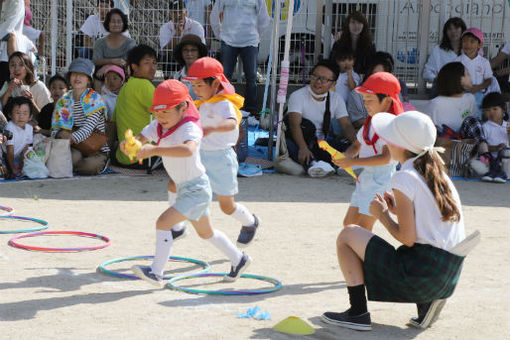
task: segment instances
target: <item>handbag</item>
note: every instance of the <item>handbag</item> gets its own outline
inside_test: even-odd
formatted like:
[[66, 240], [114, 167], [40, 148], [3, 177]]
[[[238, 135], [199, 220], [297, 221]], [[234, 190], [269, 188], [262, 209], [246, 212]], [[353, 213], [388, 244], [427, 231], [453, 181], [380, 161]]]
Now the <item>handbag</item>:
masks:
[[96, 129], [95, 129], [88, 138], [77, 144], [72, 145], [72, 147], [80, 151], [84, 157], [92, 156], [98, 153], [108, 140], [108, 136], [104, 133]]

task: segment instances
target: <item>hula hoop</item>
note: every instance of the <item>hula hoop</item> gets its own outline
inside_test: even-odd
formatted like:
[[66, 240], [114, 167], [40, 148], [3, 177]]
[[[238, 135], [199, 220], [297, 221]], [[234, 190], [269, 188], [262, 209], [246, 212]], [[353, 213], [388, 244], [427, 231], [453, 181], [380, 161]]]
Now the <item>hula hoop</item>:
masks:
[[0, 217], [6, 216], [10, 216], [14, 214], [14, 209], [10, 207], [4, 206], [0, 206]]
[[176, 290], [189, 293], [197, 294], [220, 295], [251, 295], [264, 294], [271, 293], [277, 291], [282, 288], [282, 284], [279, 280], [269, 277], [259, 275], [249, 274], [242, 274], [240, 278], [254, 279], [263, 281], [268, 282], [274, 285], [274, 287], [262, 289], [255, 290], [210, 290], [192, 289], [188, 288], [180, 287], [174, 284], [175, 282], [187, 279], [201, 277], [213, 277], [211, 276], [222, 277], [229, 275], [226, 273], [198, 273], [200, 274], [195, 274], [178, 276], [169, 280], [167, 284], [170, 288]]
[[19, 220], [26, 221], [30, 221], [35, 222], [40, 224], [40, 226], [32, 228], [27, 229], [7, 230], [0, 231], [0, 234], [22, 233], [24, 233], [38, 231], [43, 230], [48, 228], [48, 222], [43, 220], [34, 218], [18, 216], [0, 216], [0, 220], [5, 219]]
[[[44, 231], [42, 232], [36, 232], [19, 235], [14, 237], [9, 240], [9, 245], [18, 248], [25, 250], [29, 250], [47, 252], [75, 252], [95, 250], [101, 249], [106, 247], [110, 245], [111, 243], [110, 239], [104, 236], [97, 234], [84, 232], [74, 231]], [[38, 236], [43, 235], [73, 235], [83, 237], [98, 238], [106, 243], [95, 246], [85, 247], [65, 248], [52, 248], [32, 246], [24, 245], [14, 241], [18, 239]]]
[[[121, 258], [107, 261], [104, 262], [99, 265], [98, 268], [103, 273], [121, 278], [134, 279], [140, 279], [137, 276], [129, 274], [125, 274], [113, 271], [105, 268], [106, 266], [114, 263], [118, 263], [126, 261], [136, 260], [141, 259], [152, 259], [155, 257], [151, 255], [152, 256], [137, 256]], [[203, 268], [202, 270], [195, 273], [204, 273], [210, 271], [210, 266], [207, 262], [190, 258], [174, 256], [170, 256], [169, 260], [185, 262], [201, 265]], [[166, 280], [174, 278], [176, 276], [169, 276], [169, 275], [162, 278]]]

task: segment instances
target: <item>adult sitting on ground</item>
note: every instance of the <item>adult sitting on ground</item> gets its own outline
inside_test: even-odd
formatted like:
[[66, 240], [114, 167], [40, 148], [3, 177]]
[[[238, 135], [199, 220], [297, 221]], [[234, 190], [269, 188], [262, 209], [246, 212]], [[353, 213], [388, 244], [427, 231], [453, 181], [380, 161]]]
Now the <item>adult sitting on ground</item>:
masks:
[[490, 60], [491, 66], [494, 70], [495, 68], [494, 74], [499, 83], [502, 93], [507, 93], [507, 101], [509, 96], [510, 88], [510, 40], [508, 40], [493, 59]]
[[94, 88], [98, 91], [100, 90], [105, 76], [105, 70], [109, 67], [115, 65], [125, 69], [126, 64], [127, 54], [129, 50], [136, 46], [136, 41], [123, 35], [123, 32], [126, 32], [128, 28], [128, 17], [120, 10], [115, 8], [107, 13], [104, 22], [104, 27], [110, 34], [103, 38], [97, 40], [94, 46], [93, 59], [96, 69], [94, 76]]
[[[89, 59], [77, 58], [70, 64], [68, 75], [69, 82], [72, 89], [64, 95], [56, 104], [52, 121], [51, 136], [70, 140], [71, 146], [75, 146], [89, 138], [95, 130], [105, 133], [106, 107], [101, 96], [91, 88], [92, 79], [94, 71], [94, 65]], [[72, 154], [73, 172], [82, 175], [96, 175], [104, 169], [108, 158], [108, 154], [110, 150], [106, 142], [96, 153], [90, 155], [84, 154], [76, 148], [71, 148]]]
[[[339, 66], [332, 60], [322, 60], [317, 63], [313, 69], [310, 84], [292, 93], [289, 99], [288, 108], [288, 123], [287, 127], [289, 131], [286, 141], [290, 157], [295, 161], [301, 164], [311, 177], [322, 177], [334, 171], [331, 161], [331, 156], [325, 151], [319, 148], [317, 143], [317, 139], [327, 139], [330, 135], [331, 120], [336, 119], [341, 128], [344, 135], [349, 142], [353, 142], [356, 138], [355, 132], [347, 113], [344, 101], [340, 95], [332, 91], [339, 74]], [[350, 143], [341, 144], [339, 139], [333, 141], [329, 138], [333, 147], [342, 151], [348, 147]]]
[[[175, 48], [174, 53], [174, 57], [177, 62], [182, 66], [182, 69], [178, 71], [174, 74], [173, 79], [176, 79], [180, 81], [187, 76], [188, 68], [198, 59], [207, 56], [207, 46], [203, 44], [201, 40], [197, 35], [190, 34], [183, 37], [180, 42]], [[187, 87], [192, 98], [192, 99], [197, 100], [198, 98], [193, 89], [191, 82], [185, 81], [184, 83]]]
[[[146, 45], [139, 45], [128, 51], [128, 64], [132, 75], [129, 79], [123, 86], [118, 95], [112, 121], [116, 123], [118, 140], [121, 141], [125, 139], [124, 134], [127, 129], [131, 129], [136, 137], [144, 127], [150, 123], [151, 118], [151, 114], [148, 110], [152, 105], [152, 101], [155, 88], [152, 82], [156, 73], [157, 63], [157, 54], [154, 49]], [[116, 165], [137, 168], [141, 167], [138, 163], [134, 163], [118, 148], [115, 155], [112, 159]]]

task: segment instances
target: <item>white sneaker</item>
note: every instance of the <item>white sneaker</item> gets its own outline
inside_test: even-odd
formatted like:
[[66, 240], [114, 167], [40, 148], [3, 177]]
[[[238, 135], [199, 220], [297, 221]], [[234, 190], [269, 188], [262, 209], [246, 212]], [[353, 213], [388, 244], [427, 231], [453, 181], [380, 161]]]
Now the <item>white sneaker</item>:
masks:
[[335, 172], [335, 170], [329, 163], [322, 161], [313, 161], [312, 164], [308, 170], [308, 175], [311, 177], [324, 177]]

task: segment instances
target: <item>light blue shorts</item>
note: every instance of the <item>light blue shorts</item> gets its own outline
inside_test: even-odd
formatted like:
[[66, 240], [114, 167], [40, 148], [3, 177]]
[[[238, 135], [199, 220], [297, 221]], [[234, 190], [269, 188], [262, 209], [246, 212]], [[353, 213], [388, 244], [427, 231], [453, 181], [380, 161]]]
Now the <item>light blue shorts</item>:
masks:
[[190, 220], [198, 221], [203, 216], [209, 216], [210, 213], [209, 208], [212, 198], [211, 188], [207, 177], [205, 174], [188, 181], [177, 185], [177, 196], [175, 204], [172, 207], [178, 211]]
[[380, 166], [369, 166], [365, 167], [359, 177], [359, 182], [356, 183], [356, 188], [351, 197], [350, 206], [358, 208], [360, 214], [371, 216], [369, 212], [370, 204], [376, 195], [376, 193], [382, 194], [386, 191], [390, 191], [391, 189], [390, 181], [392, 176], [395, 171], [395, 165], [384, 165]]
[[206, 173], [209, 178], [212, 192], [218, 195], [225, 196], [232, 196], [238, 193], [238, 185], [237, 176], [239, 165], [238, 167], [237, 157], [234, 150], [231, 148], [213, 151], [204, 150], [200, 150], [200, 154], [202, 162], [206, 170]]

